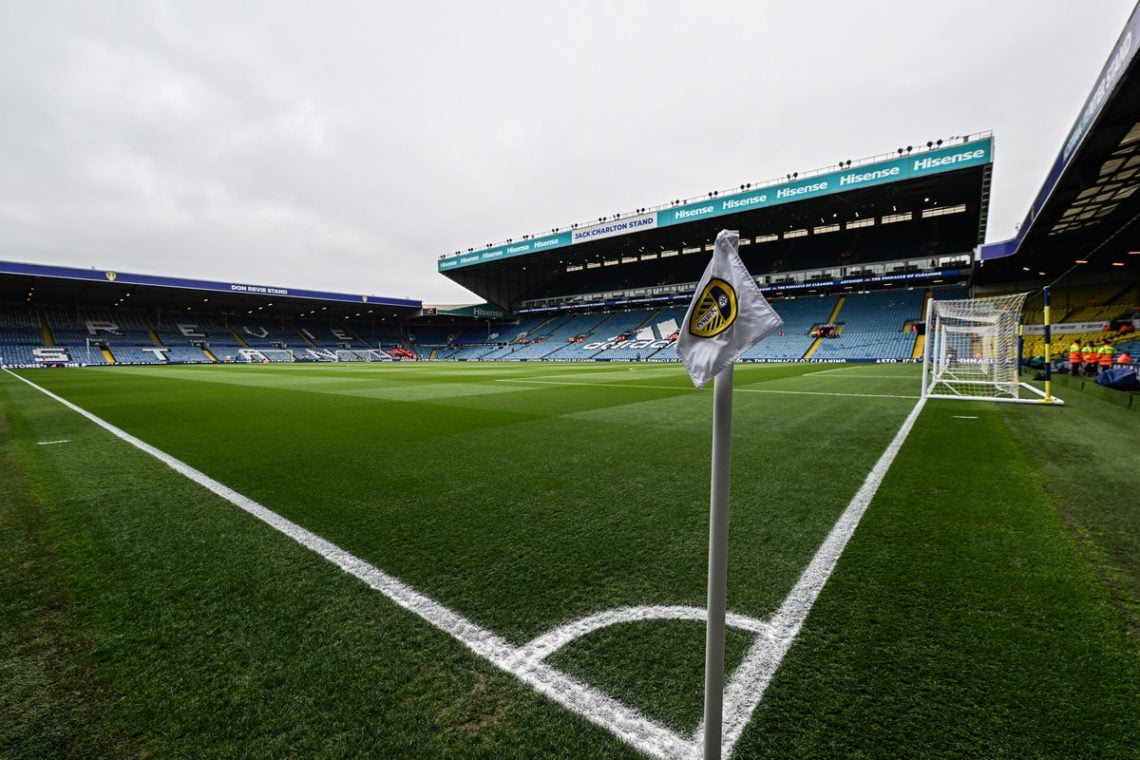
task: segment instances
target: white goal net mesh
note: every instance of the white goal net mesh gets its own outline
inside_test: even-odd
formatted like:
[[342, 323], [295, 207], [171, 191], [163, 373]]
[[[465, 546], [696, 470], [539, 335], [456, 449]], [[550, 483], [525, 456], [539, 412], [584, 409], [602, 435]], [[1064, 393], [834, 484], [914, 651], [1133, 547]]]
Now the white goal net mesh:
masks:
[[1019, 382], [1018, 329], [1022, 307], [1028, 292], [986, 298], [958, 300], [930, 301], [923, 361], [923, 396], [930, 397], [1004, 400], [1019, 400], [1022, 389], [1028, 389], [1039, 395], [1039, 391]]

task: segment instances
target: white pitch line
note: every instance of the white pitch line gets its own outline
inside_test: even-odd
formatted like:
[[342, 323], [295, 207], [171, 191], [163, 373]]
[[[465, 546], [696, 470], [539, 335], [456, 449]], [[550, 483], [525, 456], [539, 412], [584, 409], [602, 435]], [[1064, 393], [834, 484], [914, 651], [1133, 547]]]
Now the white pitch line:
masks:
[[[544, 660], [579, 637], [613, 625], [652, 620], [681, 620], [707, 622], [707, 612], [705, 608], [678, 606], [646, 606], [642, 607], [625, 607], [600, 612], [563, 625], [534, 639], [519, 651], [528, 657], [537, 660]], [[726, 613], [726, 625], [748, 631], [762, 637], [771, 636], [771, 626], [757, 619], [733, 613]]]
[[[601, 612], [552, 630], [519, 648], [361, 559], [182, 462], [17, 374], [4, 371], [58, 402], [289, 537], [449, 635], [497, 667], [531, 686], [538, 692], [606, 729], [634, 748], [658, 758], [694, 760], [702, 755], [704, 727], [702, 722], [692, 737], [683, 737], [632, 708], [544, 663], [545, 658], [576, 638], [609, 625], [653, 619], [705, 620], [705, 610], [691, 607], [635, 607]], [[725, 687], [722, 752], [728, 756], [744, 731], [778, 667], [789, 650], [857, 526], [921, 412], [926, 400], [920, 398], [769, 624], [733, 613], [727, 617], [726, 624], [756, 633], [757, 638]]]
[[[799, 632], [811, 609], [837, 564], [842, 553], [923, 409], [926, 399], [919, 399], [892, 441], [877, 462], [773, 618], [771, 638], [758, 638], [730, 680], [725, 690], [722, 746], [726, 756], [741, 736], [776, 671]], [[697, 744], [703, 744], [703, 723], [697, 730]]]
[[526, 650], [513, 645], [374, 566], [158, 449], [25, 378], [5, 370], [9, 374], [121, 439], [165, 464], [180, 474], [272, 527], [383, 594], [392, 601], [450, 635], [476, 654], [528, 684], [538, 692], [611, 732], [623, 741], [642, 751], [660, 758], [686, 758], [692, 756], [692, 743], [669, 729], [605, 694], [529, 656]]
[[[914, 382], [915, 378], [899, 374], [893, 375], [871, 374], [850, 374], [844, 376], [843, 380], [852, 379], [879, 379], [896, 380], [910, 382]], [[814, 377], [832, 372], [837, 372], [841, 370], [826, 370], [826, 371], [807, 373], [803, 377]]]
[[[840, 367], [806, 373], [805, 376], [816, 376], [839, 372], [853, 372], [865, 370], [871, 366], [870, 364], [853, 364]], [[879, 374], [869, 374], [865, 375], [853, 375], [860, 379], [866, 378], [904, 380], [912, 379], [902, 374], [885, 375]], [[890, 366], [902, 366], [897, 363]]]
[[913, 400], [920, 396], [912, 395], [885, 394], [845, 393], [835, 392], [805, 391], [770, 389], [744, 387], [735, 389], [742, 392], [776, 394], [791, 395], [825, 396], [858, 398], [887, 398]]
[[[623, 388], [658, 390], [687, 391], [684, 387], [619, 382], [597, 382], [593, 383], [579, 382], [537, 380], [517, 378], [519, 379], [499, 379], [495, 382], [544, 385]], [[751, 393], [761, 393], [783, 395], [800, 395], [823, 396], [857, 398], [886, 398], [914, 400], [920, 397], [914, 395], [882, 394], [871, 394], [771, 389], [744, 387], [737, 386], [736, 391]]]
[[62, 440], [42, 441], [36, 443], [41, 446], [48, 445], [52, 445], [68, 443], [70, 442], [70, 439], [60, 439]]
[[607, 381], [603, 379], [593, 382], [553, 380], [540, 380], [525, 378], [498, 378], [495, 382], [524, 384], [545, 385], [617, 388], [630, 388], [660, 390], [683, 391], [689, 390], [686, 386], [668, 385], [654, 385], [639, 383], [631, 383], [623, 381]]

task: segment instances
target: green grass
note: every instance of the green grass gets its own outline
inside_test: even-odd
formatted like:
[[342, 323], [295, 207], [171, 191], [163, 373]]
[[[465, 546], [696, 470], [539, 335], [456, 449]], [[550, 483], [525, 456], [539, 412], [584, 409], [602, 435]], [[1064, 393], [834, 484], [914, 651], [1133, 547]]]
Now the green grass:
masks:
[[[800, 643], [787, 658], [780, 685], [761, 708], [760, 756], [904, 756], [915, 752], [943, 757], [1126, 757], [1135, 750], [1138, 688], [1135, 638], [1112, 608], [1110, 594], [1071, 541], [1043, 489], [1040, 475], [1024, 445], [1007, 430], [1006, 417], [1052, 415], [1055, 423], [1066, 410], [941, 402], [927, 406], [924, 423], [916, 430], [855, 537]], [[875, 728], [853, 733], [843, 727], [858, 721]], [[977, 416], [979, 420], [957, 420], [954, 415]]]
[[128, 757], [138, 752], [127, 736], [117, 735], [108, 720], [114, 701], [113, 694], [96, 683], [94, 664], [85, 656], [91, 645], [84, 638], [85, 627], [72, 613], [73, 600], [45, 523], [46, 517], [11, 442], [26, 431], [12, 428], [6, 415], [0, 417], [0, 483], [4, 483], [0, 507], [0, 654], [0, 750], [27, 757], [108, 756]]
[[[0, 756], [634, 757], [633, 749], [478, 658], [447, 636], [296, 544], [20, 382], [0, 374], [3, 549], [3, 671], [20, 684], [0, 701]], [[117, 368], [28, 372], [23, 375], [359, 556], [517, 646], [564, 622], [623, 605], [705, 605], [711, 392], [696, 393], [677, 365], [440, 365]], [[1074, 485], [1087, 475], [1112, 479], [1133, 454], [1138, 416], [1091, 394], [1069, 394], [1065, 408], [943, 402], [929, 404], [742, 738], [737, 756], [1131, 757], [1140, 742], [1140, 647], [1135, 625], [1140, 572], [1135, 498], [1083, 499]], [[765, 619], [775, 610], [917, 400], [914, 366], [740, 365], [736, 380], [728, 602], [730, 611]], [[703, 624], [662, 622], [621, 625], [590, 634], [551, 657], [551, 663], [680, 732], [691, 732], [701, 717]], [[751, 639], [732, 631], [728, 666], [738, 662]]]

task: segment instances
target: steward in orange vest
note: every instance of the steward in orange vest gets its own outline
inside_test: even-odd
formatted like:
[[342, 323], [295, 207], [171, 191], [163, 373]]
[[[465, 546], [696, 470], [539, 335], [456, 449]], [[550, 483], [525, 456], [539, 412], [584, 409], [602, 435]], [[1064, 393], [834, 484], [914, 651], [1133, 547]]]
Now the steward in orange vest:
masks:
[[1115, 348], [1106, 339], [1098, 352], [1101, 371], [1109, 370], [1113, 364], [1113, 360], [1115, 353]]
[[1120, 354], [1116, 355], [1115, 362], [1119, 365], [1132, 365], [1132, 359], [1125, 349]]
[[1070, 371], [1071, 375], [1079, 375], [1081, 369], [1082, 359], [1081, 340], [1075, 339], [1069, 348], [1069, 357]]
[[1091, 376], [1096, 376], [1099, 358], [1098, 352], [1091, 339], [1089, 343], [1083, 348], [1082, 355], [1085, 366], [1085, 374]]

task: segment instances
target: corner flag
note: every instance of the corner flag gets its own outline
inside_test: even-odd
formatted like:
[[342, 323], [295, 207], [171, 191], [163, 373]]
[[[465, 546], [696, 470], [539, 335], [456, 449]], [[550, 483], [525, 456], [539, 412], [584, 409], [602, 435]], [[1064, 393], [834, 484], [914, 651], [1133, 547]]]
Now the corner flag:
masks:
[[722, 230], [716, 238], [713, 256], [697, 287], [685, 317], [677, 344], [677, 351], [697, 388], [701, 388], [712, 378], [734, 362], [746, 351], [781, 325], [783, 320], [768, 303], [738, 255], [738, 231]]
[[677, 351], [698, 390], [713, 377], [717, 378], [714, 386], [706, 643], [704, 720], [698, 729], [706, 760], [719, 760], [722, 754], [723, 684], [726, 611], [729, 491], [730, 482], [733, 364], [742, 354], [784, 322], [767, 302], [738, 255], [739, 232], [722, 229], [716, 238], [713, 256], [694, 293], [677, 342]]

